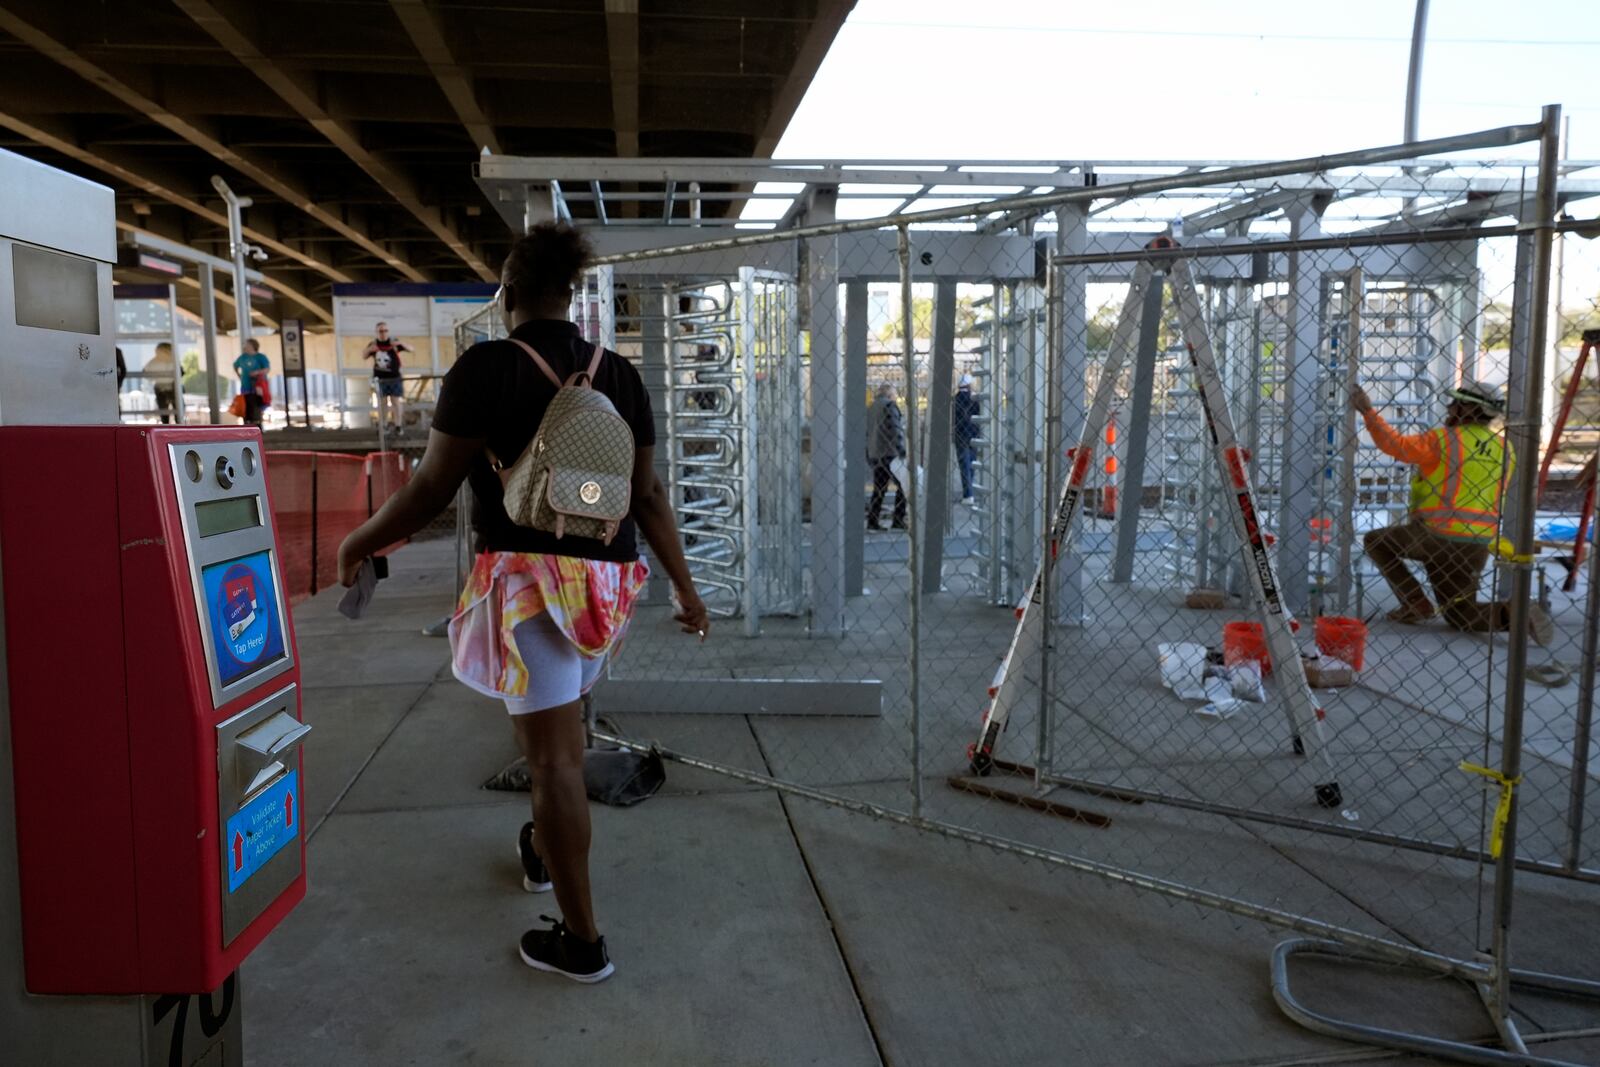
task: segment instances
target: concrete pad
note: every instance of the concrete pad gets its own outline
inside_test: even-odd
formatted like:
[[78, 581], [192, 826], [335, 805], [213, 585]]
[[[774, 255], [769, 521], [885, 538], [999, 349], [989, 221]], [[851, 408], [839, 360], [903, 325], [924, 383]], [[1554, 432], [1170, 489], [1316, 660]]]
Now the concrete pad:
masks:
[[380, 686], [308, 689], [302, 694], [302, 716], [313, 728], [304, 748], [304, 804], [314, 823], [328, 813], [386, 736], [424, 693], [426, 685], [413, 683], [390, 686]]
[[440, 639], [423, 636], [419, 631], [384, 632], [353, 628], [345, 631], [310, 637], [300, 645], [302, 682], [308, 687], [370, 685], [431, 681], [443, 665], [447, 667], [450, 655], [448, 643]]
[[889, 1063], [1202, 1063], [1331, 1051], [1349, 1046], [1304, 1032], [1276, 1011], [1267, 980], [1267, 958], [1279, 935], [1259, 927], [1243, 927], [1080, 876], [799, 801], [790, 801], [793, 820]]
[[477, 694], [456, 682], [431, 684], [372, 759], [339, 810], [355, 812], [501, 803], [507, 795], [483, 790], [482, 783], [517, 757], [516, 743], [502, 702]]
[[309, 898], [245, 965], [246, 1039], [251, 1064], [579, 1064], [812, 1065], [876, 1067], [880, 1061], [777, 799], [767, 794], [657, 800], [626, 810], [595, 808], [595, 901], [619, 973], [593, 988], [529, 970], [516, 958], [516, 940], [554, 900], [521, 892], [512, 845], [524, 809], [512, 801], [482, 808], [367, 815], [335, 814], [311, 843]]
[[431, 594], [402, 597], [388, 597], [380, 587], [380, 593], [370, 606], [367, 614], [359, 620], [351, 620], [334, 610], [323, 611], [310, 609], [311, 600], [297, 607], [295, 616], [297, 634], [304, 643], [314, 637], [341, 636], [353, 633], [415, 633], [450, 613], [453, 604], [448, 597]]

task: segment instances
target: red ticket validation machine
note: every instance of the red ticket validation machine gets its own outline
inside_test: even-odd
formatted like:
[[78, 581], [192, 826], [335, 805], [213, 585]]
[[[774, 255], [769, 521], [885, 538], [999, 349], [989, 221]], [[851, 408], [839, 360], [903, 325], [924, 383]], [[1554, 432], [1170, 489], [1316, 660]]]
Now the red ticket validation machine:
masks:
[[300, 746], [311, 728], [300, 721], [296, 648], [282, 582], [260, 436], [255, 428], [122, 426], [0, 426], [0, 556], [25, 986], [29, 994], [157, 995], [213, 993], [305, 893]]

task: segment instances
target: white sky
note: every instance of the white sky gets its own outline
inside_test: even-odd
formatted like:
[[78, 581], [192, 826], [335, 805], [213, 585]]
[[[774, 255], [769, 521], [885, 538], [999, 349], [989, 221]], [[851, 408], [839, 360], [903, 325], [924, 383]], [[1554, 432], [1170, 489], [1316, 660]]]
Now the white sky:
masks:
[[[1408, 0], [1126, 0], [1120, 4], [1027, 0], [858, 0], [775, 153], [778, 157], [976, 159], [1267, 159], [1323, 153], [1401, 141], [1413, 3]], [[1419, 132], [1425, 138], [1538, 119], [1540, 105], [1560, 102], [1571, 117], [1572, 158], [1600, 158], [1600, 0], [1432, 0], [1424, 59]]]
[[[1137, 0], [1091, 4], [1069, 0], [858, 0], [777, 148], [777, 158], [975, 160], [1249, 160], [1299, 157], [1403, 141], [1404, 101], [1414, 5], [1412, 0]], [[1537, 120], [1542, 104], [1560, 103], [1570, 120], [1569, 157], [1600, 161], [1600, 0], [1431, 0], [1423, 65], [1418, 135], [1424, 139]], [[1568, 240], [1567, 299], [1593, 299], [1600, 273], [1600, 243]], [[895, 206], [874, 201], [850, 205], [841, 215], [872, 215]], [[781, 205], [750, 205], [746, 219], [781, 212]], [[1532, 145], [1505, 151], [1508, 157], [1532, 156]], [[1600, 201], [1590, 200], [1573, 212], [1588, 217]]]

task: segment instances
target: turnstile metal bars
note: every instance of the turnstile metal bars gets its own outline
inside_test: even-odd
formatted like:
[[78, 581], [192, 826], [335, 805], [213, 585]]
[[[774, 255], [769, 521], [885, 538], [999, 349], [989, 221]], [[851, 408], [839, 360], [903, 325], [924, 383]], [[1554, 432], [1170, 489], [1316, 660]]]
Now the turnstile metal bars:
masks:
[[647, 307], [650, 292], [659, 300], [660, 316], [639, 315], [635, 321], [647, 352], [658, 349], [663, 355], [667, 482], [686, 544], [686, 556], [714, 614], [741, 618], [746, 636], [757, 636], [762, 615], [797, 614], [803, 610], [802, 419], [803, 398], [796, 287], [791, 279], [742, 267], [737, 279], [673, 281], [647, 289], [633, 285]]
[[978, 324], [982, 339], [977, 377], [983, 400], [979, 422], [980, 436], [976, 441], [975, 486], [979, 570], [989, 603], [1011, 607], [1020, 599], [1037, 563], [1040, 491], [1038, 483], [1042, 453], [1044, 379], [1040, 356], [1043, 351], [1043, 301], [1037, 285], [997, 282], [990, 302], [991, 318]]

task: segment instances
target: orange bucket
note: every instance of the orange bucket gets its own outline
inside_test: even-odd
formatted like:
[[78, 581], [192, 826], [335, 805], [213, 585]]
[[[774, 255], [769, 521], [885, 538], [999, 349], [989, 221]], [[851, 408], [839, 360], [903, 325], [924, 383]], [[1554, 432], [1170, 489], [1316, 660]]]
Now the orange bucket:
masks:
[[1367, 625], [1358, 619], [1340, 616], [1321, 616], [1315, 619], [1314, 630], [1315, 643], [1323, 656], [1335, 658], [1347, 663], [1358, 672], [1363, 668], [1365, 647], [1368, 631]]
[[1231, 622], [1223, 626], [1223, 649], [1224, 665], [1232, 666], [1252, 660], [1260, 663], [1263, 676], [1271, 673], [1270, 657], [1262, 624], [1251, 622]]

